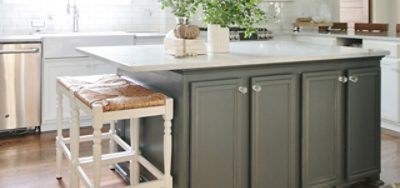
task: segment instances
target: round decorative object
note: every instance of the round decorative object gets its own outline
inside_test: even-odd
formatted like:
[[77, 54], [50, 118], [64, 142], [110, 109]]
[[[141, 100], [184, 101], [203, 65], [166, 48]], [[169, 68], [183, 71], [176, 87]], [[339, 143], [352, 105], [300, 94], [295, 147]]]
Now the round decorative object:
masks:
[[200, 30], [199, 30], [198, 26], [194, 25], [184, 24], [178, 24], [175, 28], [174, 32], [176, 37], [182, 39], [194, 39], [198, 38], [199, 34], [200, 34]]

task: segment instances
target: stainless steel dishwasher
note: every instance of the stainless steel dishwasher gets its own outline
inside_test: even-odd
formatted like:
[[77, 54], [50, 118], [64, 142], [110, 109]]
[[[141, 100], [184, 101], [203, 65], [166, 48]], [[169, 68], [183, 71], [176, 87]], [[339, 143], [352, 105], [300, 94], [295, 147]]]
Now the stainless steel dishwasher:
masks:
[[12, 130], [22, 128], [38, 128], [40, 125], [40, 107], [41, 67], [41, 43], [18, 43], [6, 44], [0, 43], [0, 131]]

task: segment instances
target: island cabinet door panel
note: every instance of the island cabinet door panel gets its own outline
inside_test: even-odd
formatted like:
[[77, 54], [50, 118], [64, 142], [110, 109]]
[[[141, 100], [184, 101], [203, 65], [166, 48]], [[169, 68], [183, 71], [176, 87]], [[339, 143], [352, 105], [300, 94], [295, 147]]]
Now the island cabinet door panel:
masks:
[[191, 83], [191, 160], [190, 164], [191, 170], [191, 184], [190, 188], [248, 188], [248, 142], [248, 116], [247, 118], [248, 108], [248, 92], [247, 83], [241, 79], [229, 79], [227, 80], [207, 81], [195, 82]]
[[380, 72], [379, 68], [373, 68], [371, 69], [359, 69], [349, 70], [348, 75], [349, 77], [347, 101], [348, 101], [347, 120], [347, 178], [351, 180], [359, 178], [366, 177], [379, 173], [380, 165], [380, 94]]
[[300, 155], [298, 151], [299, 145], [299, 130], [298, 115], [299, 111], [298, 106], [298, 101], [299, 91], [297, 82], [299, 80], [296, 75], [282, 75], [280, 76], [275, 76], [257, 77], [252, 79], [251, 110], [251, 188], [264, 188], [268, 187], [283, 188], [292, 188], [299, 187], [298, 182], [298, 167]]
[[343, 141], [342, 129], [343, 122], [342, 118], [344, 97], [343, 93], [345, 84], [337, 79], [342, 77], [342, 71], [330, 71], [328, 72], [309, 73], [303, 74], [302, 87], [302, 176], [302, 180], [303, 188], [316, 187], [329, 187], [338, 183], [342, 178], [342, 165], [343, 159], [342, 153], [343, 147], [342, 148]]

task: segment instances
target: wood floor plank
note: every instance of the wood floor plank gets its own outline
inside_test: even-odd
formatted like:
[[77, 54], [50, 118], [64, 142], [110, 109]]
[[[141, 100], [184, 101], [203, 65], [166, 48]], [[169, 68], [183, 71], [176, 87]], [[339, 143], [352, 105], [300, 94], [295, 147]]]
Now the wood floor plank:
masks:
[[[55, 132], [50, 132], [34, 135], [9, 138], [0, 138], [0, 188], [41, 188], [45, 187], [52, 188], [63, 188], [68, 187], [68, 166], [65, 160], [63, 164], [64, 173], [62, 181], [57, 181], [55, 177], [56, 170], [55, 157]], [[382, 136], [382, 172], [381, 177], [384, 182], [388, 184], [392, 184], [400, 181], [400, 137], [384, 133]], [[108, 169], [108, 167], [103, 167], [103, 173], [102, 186], [112, 188], [126, 186], [125, 182], [115, 172]], [[87, 155], [91, 154], [91, 147], [90, 143], [85, 143], [80, 145], [80, 150], [83, 155]], [[108, 142], [104, 142], [104, 151], [108, 153]], [[83, 129], [83, 134], [87, 134], [92, 131], [89, 129]], [[80, 187], [84, 187], [83, 181]], [[88, 174], [91, 175], [88, 170]]]
[[[61, 188], [68, 187], [68, 165], [66, 160], [64, 160], [63, 167], [63, 180], [57, 181], [55, 177], [56, 170], [55, 153], [55, 132], [11, 138], [0, 139], [0, 188], [53, 188]], [[113, 171], [109, 170], [106, 165], [102, 170], [102, 186], [112, 188], [126, 186], [123, 180]], [[84, 143], [80, 145], [80, 151], [83, 156], [90, 155], [92, 150], [90, 143]], [[108, 141], [105, 141], [103, 148], [104, 152], [108, 152]], [[89, 129], [84, 129], [82, 134], [87, 134], [92, 131]], [[86, 172], [91, 175], [90, 170], [86, 168]], [[84, 187], [83, 181], [80, 187]]]

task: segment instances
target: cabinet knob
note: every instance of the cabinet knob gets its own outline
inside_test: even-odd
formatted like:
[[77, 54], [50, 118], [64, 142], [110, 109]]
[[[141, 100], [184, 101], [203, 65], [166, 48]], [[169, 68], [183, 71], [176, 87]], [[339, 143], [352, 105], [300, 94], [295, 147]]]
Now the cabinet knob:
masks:
[[247, 94], [248, 92], [248, 88], [243, 86], [240, 86], [238, 89], [239, 92], [243, 94]]
[[255, 84], [255, 85], [252, 86], [253, 91], [257, 92], [261, 92], [262, 88], [260, 85]]
[[338, 79], [339, 82], [343, 83], [347, 83], [348, 82], [348, 78], [344, 76], [340, 76]]
[[356, 83], [358, 82], [358, 77], [356, 76], [350, 76], [349, 79], [351, 82]]

